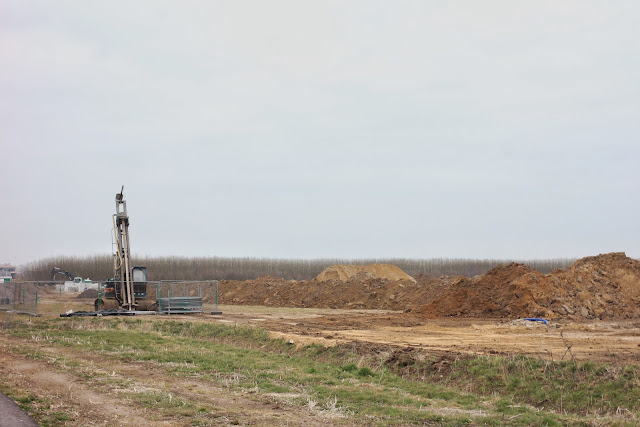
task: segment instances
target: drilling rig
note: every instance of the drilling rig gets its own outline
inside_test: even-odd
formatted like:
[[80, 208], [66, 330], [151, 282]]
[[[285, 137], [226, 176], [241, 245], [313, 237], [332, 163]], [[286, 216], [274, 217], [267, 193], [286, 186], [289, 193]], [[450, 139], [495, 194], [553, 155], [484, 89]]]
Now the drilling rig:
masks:
[[131, 266], [129, 223], [126, 204], [123, 194], [124, 185], [120, 192], [115, 195], [116, 213], [112, 216], [114, 236], [114, 277], [106, 280], [106, 284], [103, 297], [95, 300], [95, 309], [121, 309], [130, 311], [139, 310], [155, 310], [155, 304], [150, 304], [145, 300], [147, 296], [147, 267]]

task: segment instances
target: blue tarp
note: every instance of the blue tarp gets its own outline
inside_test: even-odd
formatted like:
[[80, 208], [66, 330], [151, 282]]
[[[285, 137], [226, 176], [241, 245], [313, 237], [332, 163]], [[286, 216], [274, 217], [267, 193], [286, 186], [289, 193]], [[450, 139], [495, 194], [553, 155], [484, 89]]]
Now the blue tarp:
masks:
[[541, 318], [526, 318], [523, 320], [528, 321], [534, 321], [543, 322], [546, 326], [548, 323], [549, 322], [545, 319]]

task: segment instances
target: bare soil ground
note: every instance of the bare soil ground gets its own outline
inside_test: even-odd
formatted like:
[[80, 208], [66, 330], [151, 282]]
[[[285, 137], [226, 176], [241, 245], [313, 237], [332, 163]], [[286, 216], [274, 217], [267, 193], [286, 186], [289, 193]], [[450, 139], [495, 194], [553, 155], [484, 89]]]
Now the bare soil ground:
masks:
[[556, 360], [585, 360], [629, 364], [640, 362], [640, 320], [600, 321], [566, 321], [545, 325], [539, 322], [515, 321], [500, 319], [462, 319], [450, 318], [428, 319], [408, 313], [373, 310], [280, 309], [262, 307], [222, 306], [223, 316], [219, 322], [249, 323], [268, 330], [275, 336], [293, 340], [296, 344], [305, 345], [315, 341], [325, 346], [356, 341], [405, 347], [417, 347], [437, 353], [458, 354], [527, 355]]
[[[254, 306], [225, 304], [218, 307], [223, 311], [223, 316], [199, 315], [171, 316], [190, 321], [248, 324], [268, 330], [272, 335], [292, 340], [298, 345], [304, 345], [314, 342], [325, 345], [357, 341], [405, 347], [418, 347], [429, 351], [465, 354], [511, 355], [522, 354], [556, 360], [587, 360], [627, 364], [640, 362], [640, 318], [608, 320], [573, 318], [550, 320], [548, 325], [538, 322], [530, 322], [516, 319], [451, 317], [429, 318], [418, 312], [404, 312], [399, 310], [307, 308]], [[81, 300], [75, 292], [44, 299], [40, 304], [40, 312], [55, 316], [68, 310], [93, 310], [93, 299]], [[449, 284], [437, 281], [443, 292], [451, 288], [451, 279]], [[205, 313], [214, 309], [213, 305], [205, 304]], [[166, 316], [152, 316], [158, 319], [166, 319]]]
[[[277, 307], [313, 307], [322, 309], [307, 317], [295, 317], [291, 314], [274, 314], [238, 312], [234, 309], [224, 317], [239, 322], [250, 322], [265, 328], [275, 334], [306, 343], [314, 340], [326, 344], [349, 341], [361, 341], [404, 346], [416, 346], [435, 351], [456, 352], [468, 354], [526, 354], [555, 360], [564, 358], [637, 364], [640, 348], [640, 263], [620, 252], [582, 258], [565, 270], [556, 270], [546, 275], [521, 264], [500, 265], [484, 275], [473, 278], [419, 275], [411, 281], [393, 266], [380, 265], [365, 267], [331, 266], [312, 281], [288, 281], [281, 278], [264, 277], [251, 281], [223, 281], [220, 287], [221, 303]], [[517, 320], [529, 317], [544, 317], [552, 322], [548, 325]], [[385, 314], [363, 311], [371, 309], [388, 310]], [[353, 309], [345, 313], [339, 309]]]

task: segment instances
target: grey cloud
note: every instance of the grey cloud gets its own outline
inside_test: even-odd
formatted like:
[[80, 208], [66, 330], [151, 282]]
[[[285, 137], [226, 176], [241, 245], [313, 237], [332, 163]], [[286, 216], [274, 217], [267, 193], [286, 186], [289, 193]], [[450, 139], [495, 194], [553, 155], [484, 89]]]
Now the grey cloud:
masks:
[[113, 192], [125, 183], [133, 221], [134, 251], [143, 254], [300, 257], [432, 256], [499, 257], [580, 256], [617, 249], [639, 257], [636, 222], [630, 213], [636, 211], [638, 139], [640, 48], [635, 21], [640, 7], [631, 2], [495, 2], [321, 2], [79, 2], [2, 2], [0, 8], [0, 143], [8, 163], [0, 172], [0, 195], [12, 205], [2, 215], [0, 261], [20, 262], [53, 254], [78, 254], [110, 251], [109, 231]]

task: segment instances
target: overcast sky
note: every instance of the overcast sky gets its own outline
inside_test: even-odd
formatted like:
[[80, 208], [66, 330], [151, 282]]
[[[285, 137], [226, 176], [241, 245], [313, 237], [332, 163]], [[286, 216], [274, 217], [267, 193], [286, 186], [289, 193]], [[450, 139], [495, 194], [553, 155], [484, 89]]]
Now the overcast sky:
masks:
[[638, 1], [298, 1], [0, 1], [0, 202], [0, 262], [22, 263], [48, 256], [110, 253], [114, 197], [124, 183], [131, 224], [132, 252], [141, 255], [237, 256], [304, 258], [432, 257], [519, 258], [580, 257], [618, 250], [640, 257], [640, 30]]

